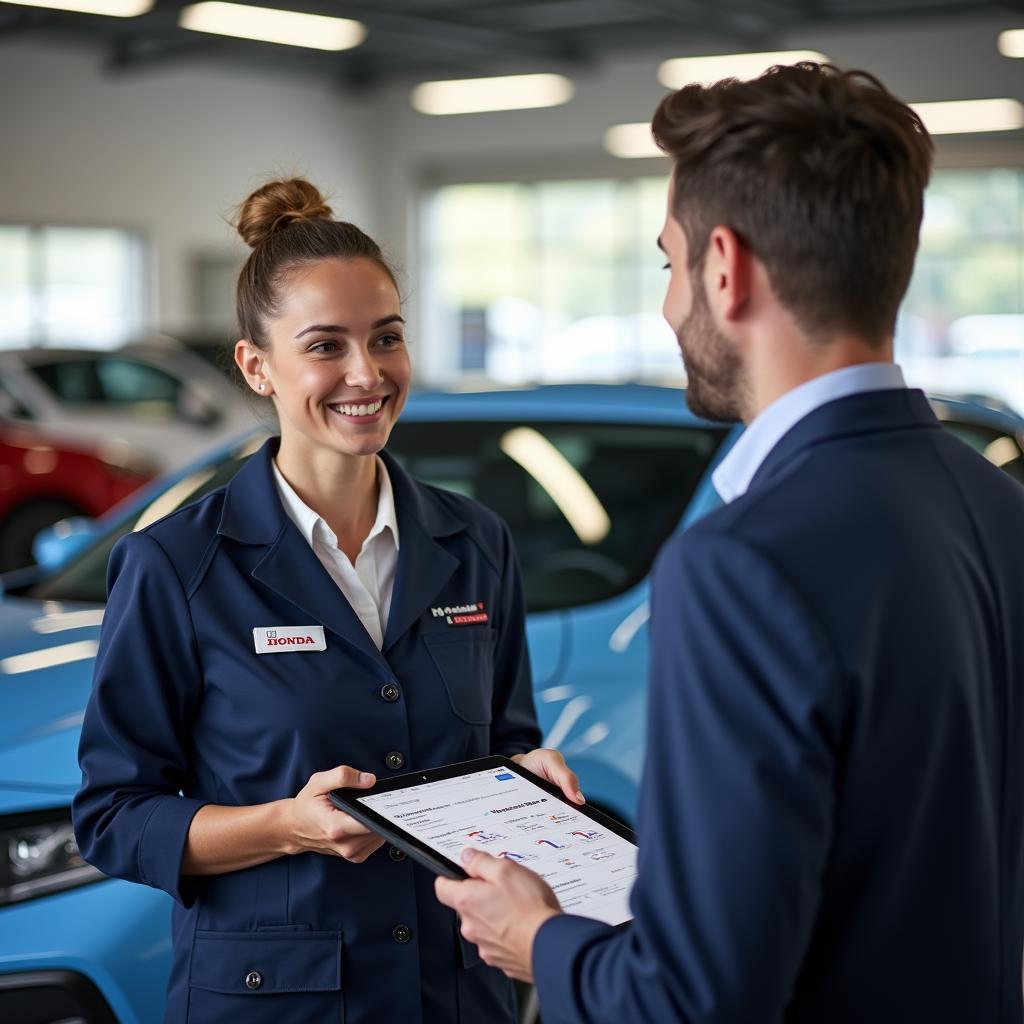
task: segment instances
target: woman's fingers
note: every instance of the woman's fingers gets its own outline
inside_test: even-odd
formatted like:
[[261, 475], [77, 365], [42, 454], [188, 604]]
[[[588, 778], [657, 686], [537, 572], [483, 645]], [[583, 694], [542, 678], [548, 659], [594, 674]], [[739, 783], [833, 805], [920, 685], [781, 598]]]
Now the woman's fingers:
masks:
[[373, 773], [363, 772], [346, 765], [342, 765], [327, 771], [315, 773], [310, 777], [307, 787], [312, 787], [317, 794], [324, 794], [339, 788], [368, 788], [377, 781]]

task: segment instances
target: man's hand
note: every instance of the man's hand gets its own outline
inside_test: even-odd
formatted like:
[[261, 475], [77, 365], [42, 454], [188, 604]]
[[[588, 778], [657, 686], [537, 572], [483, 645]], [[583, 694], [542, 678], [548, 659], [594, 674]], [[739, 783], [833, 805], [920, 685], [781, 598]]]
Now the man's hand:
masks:
[[464, 939], [477, 945], [483, 962], [500, 969], [508, 976], [526, 982], [532, 982], [531, 958], [533, 942], [541, 925], [561, 911], [557, 897], [539, 875], [507, 859], [499, 859], [479, 850], [465, 849], [461, 857], [462, 865], [470, 876], [469, 880], [459, 881], [440, 877], [435, 880], [435, 892], [440, 902], [456, 910], [461, 919], [461, 931]]

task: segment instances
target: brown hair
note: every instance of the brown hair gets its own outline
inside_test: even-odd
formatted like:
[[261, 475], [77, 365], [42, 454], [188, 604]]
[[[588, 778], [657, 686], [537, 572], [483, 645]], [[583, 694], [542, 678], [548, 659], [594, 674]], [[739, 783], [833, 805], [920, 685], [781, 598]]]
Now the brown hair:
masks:
[[268, 182], [249, 195], [239, 208], [235, 220], [236, 229], [252, 250], [239, 275], [236, 303], [239, 336], [250, 339], [258, 348], [267, 348], [265, 322], [276, 313], [281, 283], [292, 269], [330, 258], [351, 259], [365, 258], [377, 263], [397, 286], [394, 272], [385, 259], [378, 244], [358, 227], [348, 222], [334, 220], [332, 211], [317, 188], [301, 177]]
[[654, 116], [652, 128], [657, 145], [674, 160], [674, 214], [686, 233], [691, 271], [703, 264], [711, 229], [720, 224], [730, 227], [763, 263], [780, 300], [809, 334], [845, 328], [877, 342], [893, 332], [897, 311], [912, 274], [933, 150], [931, 139], [919, 117], [869, 73], [803, 61], [793, 66], [775, 66], [753, 81], [727, 79], [710, 86], [689, 85], [665, 97]]

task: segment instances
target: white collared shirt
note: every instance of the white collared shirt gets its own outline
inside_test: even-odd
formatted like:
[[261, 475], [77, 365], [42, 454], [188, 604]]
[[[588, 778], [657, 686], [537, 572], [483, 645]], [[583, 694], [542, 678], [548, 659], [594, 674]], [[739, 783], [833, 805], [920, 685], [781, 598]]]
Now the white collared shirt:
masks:
[[744, 494], [764, 460], [785, 434], [801, 420], [817, 408], [833, 400], [864, 392], [904, 388], [906, 384], [900, 367], [891, 362], [874, 362], [845, 367], [812, 379], [784, 394], [760, 413], [750, 424], [712, 474], [713, 485], [725, 503], [729, 503]]
[[378, 649], [382, 649], [388, 621], [398, 554], [399, 538], [393, 491], [386, 467], [378, 456], [376, 460], [379, 495], [376, 519], [359, 552], [354, 565], [338, 546], [337, 537], [320, 515], [306, 505], [283, 476], [274, 462], [273, 467], [276, 484], [285, 511], [298, 528], [355, 612]]

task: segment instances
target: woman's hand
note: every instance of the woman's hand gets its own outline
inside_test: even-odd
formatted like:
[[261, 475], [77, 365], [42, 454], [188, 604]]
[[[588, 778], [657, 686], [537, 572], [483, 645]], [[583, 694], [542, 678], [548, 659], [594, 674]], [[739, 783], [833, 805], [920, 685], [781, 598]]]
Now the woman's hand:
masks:
[[347, 814], [334, 807], [327, 795], [331, 790], [339, 788], [370, 788], [376, 781], [374, 774], [358, 771], [348, 766], [340, 766], [331, 770], [313, 774], [296, 797], [287, 802], [287, 827], [291, 842], [289, 852], [294, 853], [311, 851], [338, 856], [354, 863], [361, 863], [384, 844], [384, 839], [373, 833]]
[[582, 805], [586, 800], [580, 790], [578, 776], [567, 765], [561, 753], [555, 749], [545, 748], [538, 748], [523, 754], [512, 755], [511, 759], [534, 774], [558, 786], [570, 801]]

